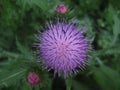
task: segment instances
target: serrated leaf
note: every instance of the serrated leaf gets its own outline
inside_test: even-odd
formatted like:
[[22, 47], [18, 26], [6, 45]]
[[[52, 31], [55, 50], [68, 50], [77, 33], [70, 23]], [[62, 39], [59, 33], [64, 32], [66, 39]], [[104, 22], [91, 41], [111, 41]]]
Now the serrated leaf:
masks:
[[5, 86], [7, 87], [14, 84], [22, 78], [26, 70], [27, 69], [18, 69], [20, 70], [16, 69], [18, 70], [15, 69], [11, 71], [6, 71], [0, 72], [0, 87]]
[[23, 54], [24, 58], [29, 60], [34, 61], [35, 59], [32, 52], [27, 48], [29, 47], [26, 47], [20, 44], [20, 43], [16, 38], [16, 41], [17, 49]]

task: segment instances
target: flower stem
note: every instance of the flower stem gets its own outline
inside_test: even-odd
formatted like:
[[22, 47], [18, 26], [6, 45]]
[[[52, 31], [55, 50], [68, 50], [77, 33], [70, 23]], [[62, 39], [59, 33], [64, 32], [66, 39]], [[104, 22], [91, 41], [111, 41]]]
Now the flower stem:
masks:
[[66, 84], [66, 90], [71, 90], [72, 84], [72, 78], [68, 78], [65, 80]]

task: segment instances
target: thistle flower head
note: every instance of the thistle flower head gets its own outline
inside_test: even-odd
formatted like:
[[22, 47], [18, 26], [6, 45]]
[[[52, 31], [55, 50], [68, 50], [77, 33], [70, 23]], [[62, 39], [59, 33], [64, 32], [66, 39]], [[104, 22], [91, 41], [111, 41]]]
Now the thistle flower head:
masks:
[[71, 23], [66, 23], [65, 20], [59, 21], [61, 20], [57, 20], [56, 24], [50, 23], [49, 25], [48, 23], [48, 28], [41, 34], [43, 35], [38, 34], [37, 36], [38, 40], [38, 43], [36, 43], [36, 46], [38, 50], [36, 52], [43, 60], [42, 59], [43, 65], [44, 65], [49, 69], [54, 69], [55, 73], [58, 73], [59, 76], [64, 75], [64, 77], [68, 77], [66, 76], [70, 73], [76, 73], [78, 67], [82, 69], [86, 63], [86, 59], [88, 50], [88, 42], [84, 35], [82, 34], [84, 33], [82, 29], [84, 28], [82, 28], [79, 30], [76, 25], [72, 23], [72, 21], [69, 22]]

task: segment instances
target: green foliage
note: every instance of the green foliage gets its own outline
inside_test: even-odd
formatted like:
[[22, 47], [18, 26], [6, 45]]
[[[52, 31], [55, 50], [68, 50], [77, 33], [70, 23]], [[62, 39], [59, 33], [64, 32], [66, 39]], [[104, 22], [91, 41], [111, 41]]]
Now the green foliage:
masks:
[[79, 89], [84, 90], [90, 90], [87, 86], [79, 82], [74, 80], [73, 82], [73, 86], [74, 90], [81, 90]]
[[114, 45], [115, 43], [118, 39], [118, 37], [120, 34], [120, 29], [119, 31], [120, 27], [120, 20], [117, 14], [116, 16], [115, 14], [114, 19], [113, 32], [114, 37], [113, 42]]
[[20, 68], [16, 69], [18, 70], [14, 69], [11, 71], [12, 70], [7, 71], [9, 70], [5, 71], [7, 70], [1, 71], [0, 78], [0, 87], [3, 86], [7, 87], [13, 84], [18, 83], [19, 80], [24, 76], [25, 70], [23, 69], [18, 69]]
[[[0, 90], [63, 90], [65, 88], [68, 90], [120, 90], [120, 47], [120, 9], [119, 0], [106, 0], [108, 1], [100, 0], [0, 0]], [[83, 26], [87, 27], [86, 30], [86, 34], [90, 37], [89, 41], [93, 41], [92, 45], [94, 49], [94, 52], [90, 53], [91, 58], [86, 70], [84, 71], [79, 71], [77, 75], [72, 78], [70, 77], [63, 81], [66, 84], [62, 83], [58, 84], [61, 79], [56, 80], [52, 71], [48, 72], [46, 70], [42, 70], [41, 63], [37, 62], [37, 58], [34, 54], [34, 50], [33, 43], [35, 39], [34, 35], [40, 27], [45, 25], [45, 24], [49, 19], [53, 20], [57, 17], [68, 18], [68, 19], [75, 18], [74, 23], [81, 25], [77, 28], [81, 28]], [[40, 81], [38, 84], [34, 85], [29, 84], [26, 77], [29, 72], [35, 72], [40, 76]], [[61, 15], [56, 12], [56, 6], [61, 3], [64, 3], [68, 9], [66, 13]], [[59, 86], [61, 85], [64, 87], [59, 87], [55, 89], [54, 86]], [[43, 30], [40, 31], [43, 32]]]
[[101, 64], [100, 68], [96, 68], [95, 70], [94, 77], [97, 82], [100, 86], [102, 90], [114, 90], [112, 89], [119, 90], [120, 88], [120, 84], [119, 86], [120, 80], [119, 76], [120, 78], [120, 76], [118, 72], [106, 66], [102, 65]]

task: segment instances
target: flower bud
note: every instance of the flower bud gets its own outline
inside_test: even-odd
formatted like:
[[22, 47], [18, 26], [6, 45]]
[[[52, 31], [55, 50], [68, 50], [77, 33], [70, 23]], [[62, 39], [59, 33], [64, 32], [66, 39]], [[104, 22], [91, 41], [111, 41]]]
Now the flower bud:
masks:
[[56, 10], [57, 12], [63, 14], [67, 11], [67, 7], [63, 4], [59, 4], [58, 6], [57, 4]]
[[37, 73], [33, 72], [29, 72], [27, 76], [27, 79], [30, 84], [37, 84], [38, 83], [40, 79], [39, 80], [39, 75]]

